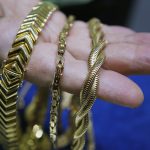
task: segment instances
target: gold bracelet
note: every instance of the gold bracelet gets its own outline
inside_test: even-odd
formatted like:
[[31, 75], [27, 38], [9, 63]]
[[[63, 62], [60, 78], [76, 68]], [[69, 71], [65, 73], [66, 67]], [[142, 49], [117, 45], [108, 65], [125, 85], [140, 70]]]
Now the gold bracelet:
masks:
[[91, 111], [89, 114], [89, 120], [90, 118], [87, 132], [87, 149], [90, 150], [95, 150], [95, 142], [94, 135], [93, 124], [92, 120], [93, 122], [92, 113]]
[[50, 114], [50, 122], [49, 126], [50, 134], [50, 140], [53, 148], [56, 148], [57, 131], [58, 113], [61, 92], [60, 91], [60, 82], [64, 67], [64, 55], [66, 48], [66, 40], [70, 30], [73, 24], [74, 20], [74, 16], [69, 16], [69, 17], [66, 24], [65, 25], [61, 33], [60, 32], [59, 41], [58, 49], [56, 69], [53, 82], [52, 83], [52, 98]]
[[[71, 112], [70, 118], [71, 116], [70, 120], [71, 118], [71, 124], [70, 129], [71, 127], [71, 133], [72, 133], [70, 137], [68, 137], [68, 139], [70, 139], [70, 142], [72, 138], [71, 137], [73, 137], [74, 134], [73, 134], [75, 126], [74, 125], [74, 118], [73, 120], [75, 113], [76, 115], [77, 110], [79, 110], [80, 106], [79, 98], [80, 100], [79, 96], [75, 95], [73, 95], [71, 101], [71, 106], [69, 108], [71, 109], [70, 114]], [[87, 138], [86, 136], [87, 140], [86, 138], [87, 142], [87, 150], [95, 150], [95, 145], [94, 136], [93, 125], [92, 118], [92, 114], [90, 111], [89, 116], [89, 124], [87, 130]], [[84, 144], [84, 139], [82, 138], [80, 142], [81, 145]]]
[[80, 108], [75, 115], [75, 129], [73, 138], [72, 149], [75, 150], [81, 150], [84, 148], [85, 142], [85, 133], [87, 132], [89, 124], [89, 112], [96, 98], [98, 84], [99, 82], [99, 71], [104, 61], [105, 56], [103, 51], [106, 45], [106, 42], [103, 37], [103, 33], [101, 28], [101, 24], [99, 20], [97, 19], [93, 19], [89, 21], [89, 26], [90, 34], [92, 41], [92, 48], [88, 61], [88, 65], [89, 73], [85, 81], [80, 93]]
[[41, 32], [51, 14], [57, 9], [57, 7], [51, 3], [47, 2], [40, 2], [38, 5], [33, 8], [31, 12], [23, 22], [16, 36], [16, 38], [12, 45], [12, 47], [8, 53], [8, 57], [3, 67], [0, 83], [0, 138], [3, 144], [3, 147], [8, 150], [17, 150], [18, 148], [17, 124], [17, 109], [16, 111], [17, 103], [17, 95], [19, 87], [20, 87], [24, 77], [25, 69], [30, 59], [31, 54], [33, 49], [33, 47], [38, 38], [39, 33]]

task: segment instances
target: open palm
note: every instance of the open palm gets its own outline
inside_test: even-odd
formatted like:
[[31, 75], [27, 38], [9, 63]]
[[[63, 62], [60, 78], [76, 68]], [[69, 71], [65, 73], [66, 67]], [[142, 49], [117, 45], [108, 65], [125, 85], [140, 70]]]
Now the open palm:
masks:
[[[146, 74], [150, 73], [150, 42], [150, 33], [137, 33], [129, 29], [121, 27], [103, 25], [103, 29], [105, 36], [109, 43], [105, 51], [106, 55], [106, 59], [102, 69], [100, 73], [100, 82], [98, 92], [98, 97], [111, 102], [127, 106], [134, 107], [138, 106], [143, 100], [143, 94], [139, 87], [132, 81], [126, 77], [126, 75], [133, 74], [139, 74], [143, 73]], [[26, 79], [40, 86], [49, 86], [53, 78], [55, 67], [57, 48], [58, 37], [61, 30], [65, 22], [66, 18], [63, 13], [58, 11], [59, 12], [55, 12], [46, 25], [35, 47], [29, 64], [27, 68]], [[88, 56], [90, 52], [90, 39], [87, 24], [81, 21], [76, 21], [74, 25], [68, 38], [67, 45], [67, 50], [65, 54], [65, 65], [64, 74], [61, 83], [62, 89], [69, 92], [78, 94], [86, 77], [88, 70], [87, 66], [87, 62]], [[37, 4], [38, 0], [30, 1], [32, 0], [0, 0], [0, 34], [0, 59], [2, 60], [6, 59], [9, 50], [21, 23], [26, 16], [30, 11], [33, 6]]]

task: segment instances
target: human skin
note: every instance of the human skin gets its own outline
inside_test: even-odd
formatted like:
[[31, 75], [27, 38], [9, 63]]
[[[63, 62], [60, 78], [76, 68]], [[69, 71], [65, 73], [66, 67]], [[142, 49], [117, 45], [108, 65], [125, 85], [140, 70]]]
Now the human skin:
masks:
[[[105, 62], [100, 72], [100, 82], [98, 88], [97, 96], [109, 102], [133, 108], [138, 106], [142, 103], [144, 98], [143, 93], [137, 84], [129, 79], [126, 75], [139, 74], [150, 74], [150, 33], [139, 33], [135, 32], [130, 29], [124, 27], [103, 25], [102, 28], [105, 34], [105, 38], [109, 43], [105, 50], [106, 58]], [[53, 79], [54, 74], [56, 65], [56, 60], [58, 37], [60, 32], [63, 27], [66, 20], [66, 17], [61, 11], [56, 11], [49, 20], [41, 34], [35, 47], [32, 54], [31, 59], [27, 67], [27, 71], [25, 75], [25, 79], [36, 84], [41, 87], [49, 87]], [[90, 52], [91, 42], [87, 25], [87, 23], [80, 21], [76, 21], [72, 28], [69, 36], [67, 40], [67, 49], [65, 55], [65, 66], [62, 78], [61, 83], [62, 90], [76, 94], [79, 94], [81, 88], [88, 72], [87, 61]], [[33, 6], [37, 4], [39, 0], [0, 0], [0, 46], [0, 57], [1, 61], [7, 58], [7, 55], [19, 27], [23, 20], [30, 11]]]

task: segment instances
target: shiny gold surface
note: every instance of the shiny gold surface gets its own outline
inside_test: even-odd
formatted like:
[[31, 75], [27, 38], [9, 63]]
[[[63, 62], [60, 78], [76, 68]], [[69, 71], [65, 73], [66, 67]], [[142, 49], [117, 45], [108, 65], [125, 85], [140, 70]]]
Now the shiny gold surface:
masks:
[[[87, 131], [87, 150], [95, 150], [95, 145], [94, 136], [93, 127], [92, 118], [92, 114], [90, 111], [89, 116], [89, 123]], [[74, 131], [74, 127], [75, 129], [74, 124], [74, 116], [76, 113], [78, 109], [79, 111], [80, 106], [80, 102], [79, 101], [80, 97], [76, 95], [74, 95], [71, 100], [71, 102], [72, 102], [70, 106], [71, 110], [71, 114], [73, 114], [69, 117], [71, 117], [71, 121], [72, 121], [70, 125], [70, 127], [72, 130], [72, 136], [71, 140], [73, 139]], [[82, 138], [81, 142], [80, 140], [81, 145], [84, 144], [84, 138]]]
[[27, 108], [25, 111], [25, 118], [27, 125], [26, 131], [23, 132], [21, 138], [19, 146], [19, 150], [50, 150], [50, 144], [48, 134], [45, 133], [43, 129], [44, 120], [46, 115], [46, 109], [49, 92], [47, 89], [41, 88], [38, 91], [38, 92], [34, 98], [33, 99], [31, 103]]
[[99, 82], [99, 71], [103, 63], [105, 58], [104, 51], [103, 51], [106, 45], [106, 41], [104, 39], [100, 21], [97, 19], [93, 19], [89, 21], [89, 26], [90, 34], [92, 41], [92, 48], [88, 61], [88, 66], [89, 72], [87, 77], [85, 81], [82, 89], [80, 93], [80, 107], [78, 111], [76, 112], [74, 121], [75, 125], [73, 140], [72, 147], [73, 150], [81, 150], [84, 148], [85, 142], [85, 133], [87, 132], [89, 125], [89, 113], [92, 106], [96, 98], [97, 90]]
[[41, 32], [51, 14], [56, 10], [56, 6], [48, 2], [41, 2], [36, 6], [35, 6], [31, 12], [24, 21], [19, 30], [16, 36], [16, 38], [12, 45], [12, 47], [9, 52], [8, 57], [2, 69], [2, 71], [0, 83], [0, 140], [6, 150], [17, 150], [18, 148], [17, 122], [17, 109], [16, 111], [17, 104], [18, 90], [22, 83], [24, 76], [25, 69], [30, 59], [31, 54], [33, 49], [33, 47], [38, 38], [39, 33]]
[[70, 30], [73, 24], [74, 20], [74, 16], [69, 16], [67, 20], [67, 22], [64, 27], [61, 33], [60, 34], [59, 39], [58, 50], [56, 66], [56, 69], [53, 82], [52, 85], [52, 98], [50, 114], [50, 127], [49, 125], [50, 133], [50, 140], [53, 148], [57, 148], [56, 144], [57, 136], [57, 126], [58, 118], [60, 99], [61, 95], [60, 84], [61, 77], [63, 73], [64, 65], [64, 55], [66, 48], [66, 40]]
[[[59, 128], [59, 131], [63, 131], [64, 131], [63, 133], [60, 135], [58, 135], [57, 144], [57, 148], [65, 148], [66, 146], [70, 146], [72, 142], [74, 130], [74, 116], [77, 110], [80, 108], [79, 103], [79, 96], [75, 95], [65, 92], [63, 92], [62, 97], [61, 107], [60, 118], [62, 117], [63, 111], [67, 110], [69, 111], [68, 118], [66, 118], [66, 121], [68, 121], [68, 127], [65, 131], [64, 130], [63, 129], [63, 127]], [[87, 136], [87, 142], [88, 140], [87, 146], [87, 150], [95, 150], [94, 134], [93, 130], [92, 117], [90, 113], [90, 122], [88, 127]], [[59, 126], [61, 123], [62, 122], [59, 122]]]

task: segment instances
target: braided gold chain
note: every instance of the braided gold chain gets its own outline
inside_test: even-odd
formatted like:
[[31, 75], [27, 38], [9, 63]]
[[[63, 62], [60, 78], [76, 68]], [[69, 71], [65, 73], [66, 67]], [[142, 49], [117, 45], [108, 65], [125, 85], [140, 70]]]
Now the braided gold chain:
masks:
[[70, 30], [73, 24], [74, 20], [74, 16], [69, 16], [65, 25], [60, 34], [59, 39], [58, 51], [57, 58], [57, 64], [53, 82], [52, 85], [52, 98], [50, 114], [50, 127], [49, 125], [50, 133], [50, 140], [53, 146], [53, 148], [56, 148], [56, 144], [57, 130], [58, 114], [59, 110], [60, 96], [61, 95], [60, 88], [60, 83], [61, 77], [63, 73], [64, 65], [64, 55], [66, 48], [66, 40]]
[[[87, 146], [87, 150], [95, 150], [94, 136], [93, 127], [92, 117], [92, 113], [90, 111], [89, 116], [89, 123], [87, 131], [87, 142], [88, 140]], [[72, 110], [71, 109], [72, 115], [71, 116], [72, 122], [71, 126], [72, 130], [74, 126], [73, 123], [73, 118], [74, 114], [78, 111], [76, 110], [79, 110], [80, 106], [79, 104], [80, 104], [79, 100], [79, 96], [75, 95], [74, 94], [71, 100], [72, 102], [72, 108], [71, 106]], [[72, 134], [73, 136], [73, 133]]]
[[55, 11], [57, 7], [51, 3], [47, 2], [41, 2], [36, 6], [35, 6], [27, 17], [23, 22], [16, 36], [16, 38], [12, 45], [12, 47], [9, 52], [8, 57], [3, 67], [1, 76], [0, 85], [0, 139], [5, 149], [10, 150], [14, 150], [18, 149], [18, 145], [17, 124], [17, 110], [16, 112], [18, 94], [18, 90], [21, 85], [24, 75], [25, 69], [30, 59], [34, 44], [35, 44], [38, 38], [39, 33], [41, 32], [51, 14]]
[[99, 20], [94, 18], [89, 21], [89, 26], [90, 34], [92, 41], [92, 49], [88, 59], [88, 65], [89, 73], [85, 81], [80, 93], [80, 108], [75, 115], [75, 129], [73, 138], [72, 149], [75, 150], [81, 150], [84, 148], [85, 142], [85, 136], [84, 136], [88, 129], [89, 123], [89, 112], [96, 98], [98, 84], [99, 82], [99, 71], [103, 63], [105, 58], [104, 51], [103, 51], [106, 45], [106, 41], [104, 39], [100, 21]]

